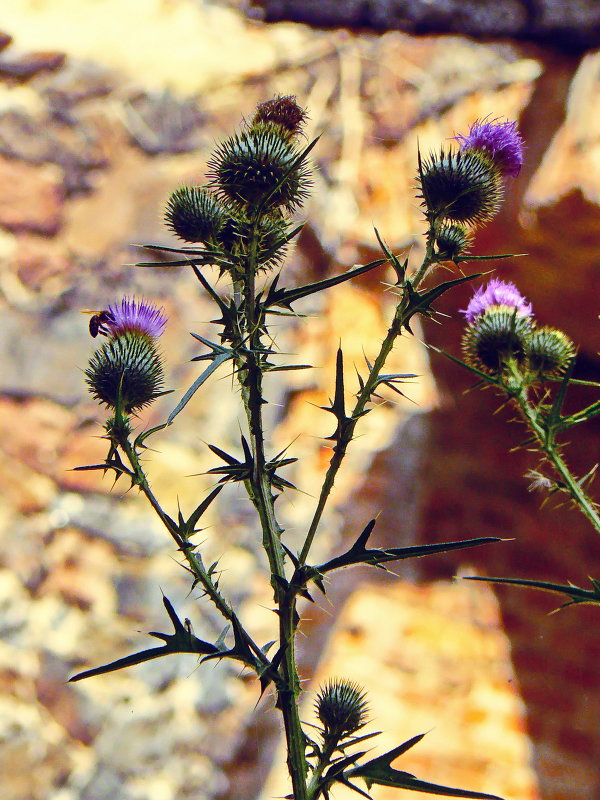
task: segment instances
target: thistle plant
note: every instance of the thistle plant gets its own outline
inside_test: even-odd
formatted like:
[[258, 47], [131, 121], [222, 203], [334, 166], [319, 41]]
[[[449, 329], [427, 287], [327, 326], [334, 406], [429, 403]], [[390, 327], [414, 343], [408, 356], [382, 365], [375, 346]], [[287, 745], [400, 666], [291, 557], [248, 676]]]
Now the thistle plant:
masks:
[[[226, 630], [214, 643], [196, 637], [165, 596], [164, 603], [174, 631], [152, 634], [161, 645], [75, 675], [71, 680], [78, 681], [167, 655], [193, 652], [201, 663], [216, 659], [234, 660], [256, 676], [257, 693], [271, 693], [283, 724], [293, 800], [327, 798], [338, 783], [369, 797], [356, 781], [457, 797], [495, 798], [481, 792], [437, 785], [392, 767], [392, 762], [421, 740], [420, 734], [381, 756], [371, 757], [363, 743], [377, 734], [362, 732], [368, 720], [367, 699], [362, 689], [344, 678], [331, 679], [316, 693], [317, 727], [304, 724], [300, 715], [301, 686], [297, 668], [296, 639], [302, 628], [302, 604], [313, 602], [337, 569], [360, 564], [381, 568], [396, 561], [498, 542], [496, 536], [384, 550], [369, 545], [375, 521], [371, 520], [346, 552], [319, 564], [311, 555], [335, 481], [362, 418], [372, 411], [383, 387], [396, 391], [409, 375], [385, 372], [386, 361], [399, 336], [410, 332], [415, 316], [431, 317], [442, 294], [480, 275], [462, 275], [446, 281], [432, 280], [435, 264], [450, 261], [458, 265], [468, 260], [473, 230], [493, 218], [504, 196], [505, 178], [518, 172], [524, 148], [514, 123], [482, 121], [454, 144], [419, 160], [417, 178], [426, 224], [422, 262], [414, 266], [396, 256], [376, 232], [383, 257], [321, 281], [287, 287], [284, 264], [287, 247], [303, 226], [293, 221], [311, 187], [310, 155], [318, 140], [307, 142], [302, 131], [306, 114], [293, 97], [278, 97], [259, 105], [252, 119], [217, 146], [208, 162], [205, 185], [177, 187], [166, 204], [165, 224], [184, 244], [174, 248], [146, 246], [173, 254], [161, 267], [189, 267], [216, 310], [214, 339], [191, 333], [203, 349], [194, 360], [207, 364], [161, 425], [138, 430], [138, 414], [164, 392], [163, 362], [157, 342], [166, 322], [163, 312], [149, 302], [126, 298], [94, 316], [90, 331], [107, 339], [92, 356], [85, 374], [91, 394], [111, 411], [104, 429], [109, 451], [103, 463], [80, 469], [99, 469], [129, 482], [143, 493], [177, 547], [192, 584], [222, 615]], [[359, 371], [359, 385], [351, 405], [347, 407], [344, 355], [338, 348], [332, 399], [324, 411], [333, 417], [332, 453], [301, 548], [290, 548], [276, 502], [279, 494], [295, 490], [283, 472], [294, 456], [272, 452], [264, 422], [265, 374], [299, 367], [281, 360], [269, 332], [273, 318], [296, 313], [297, 302], [378, 268], [392, 271], [396, 305], [379, 349]], [[512, 287], [497, 283], [479, 292], [469, 306], [465, 350], [472, 372], [509, 392], [539, 433], [540, 445], [549, 439], [541, 427], [543, 417], [556, 431], [572, 424], [544, 401], [534, 413], [526, 392], [545, 375], [567, 375], [572, 346], [558, 332], [533, 326], [530, 307]], [[234, 375], [246, 421], [237, 453], [226, 452], [217, 442], [208, 445], [218, 462], [210, 471], [216, 484], [188, 516], [165, 509], [150, 483], [142, 457], [150, 439], [172, 424], [212, 374], [226, 368]], [[216, 565], [208, 566], [196, 538], [203, 516], [226, 483], [242, 485], [257, 520], [275, 607], [272, 642], [258, 641], [220, 589]], [[216, 267], [226, 288], [217, 290], [207, 267]], [[580, 482], [570, 482], [573, 495], [581, 492]]]
[[[481, 386], [492, 387], [515, 407], [529, 434], [522, 445], [540, 456], [539, 468], [529, 472], [533, 488], [543, 490], [549, 498], [564, 498], [584, 515], [596, 532], [600, 533], [600, 512], [597, 504], [589, 494], [589, 488], [598, 466], [594, 463], [583, 477], [574, 475], [567, 462], [560, 439], [565, 433], [600, 414], [600, 400], [573, 413], [562, 413], [569, 387], [579, 384], [600, 388], [600, 382], [576, 380], [573, 376], [576, 358], [576, 346], [563, 331], [549, 326], [539, 326], [534, 318], [532, 306], [520, 293], [514, 284], [493, 279], [484, 287], [480, 287], [473, 295], [464, 313], [467, 323], [462, 342], [464, 366], [476, 376]], [[600, 605], [600, 579], [590, 578], [592, 589], [583, 589], [570, 582], [566, 585], [520, 578], [489, 578], [472, 577], [473, 580], [486, 580], [540, 589], [559, 594], [566, 598], [565, 605], [586, 603]]]

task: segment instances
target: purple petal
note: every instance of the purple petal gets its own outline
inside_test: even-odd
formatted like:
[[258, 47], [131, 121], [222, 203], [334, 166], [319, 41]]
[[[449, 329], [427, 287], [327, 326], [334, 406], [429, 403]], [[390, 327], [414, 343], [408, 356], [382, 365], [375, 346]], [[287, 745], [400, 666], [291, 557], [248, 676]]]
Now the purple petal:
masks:
[[477, 120], [470, 127], [469, 134], [465, 136], [460, 134], [454, 137], [460, 144], [460, 150], [474, 150], [483, 151], [489, 155], [503, 175], [513, 177], [518, 174], [523, 163], [523, 141], [515, 122], [508, 121], [502, 122], [495, 120], [488, 121], [487, 119]]
[[513, 283], [493, 278], [486, 287], [480, 287], [472, 297], [466, 309], [460, 309], [461, 313], [465, 314], [467, 320], [470, 324], [477, 316], [484, 313], [490, 306], [506, 306], [516, 309], [518, 316], [532, 316], [532, 305], [525, 300]]
[[124, 332], [133, 331], [157, 339], [162, 333], [165, 327], [167, 319], [164, 309], [144, 300], [137, 300], [132, 297], [124, 297], [119, 304], [110, 305], [107, 309], [114, 319], [107, 324], [113, 335]]

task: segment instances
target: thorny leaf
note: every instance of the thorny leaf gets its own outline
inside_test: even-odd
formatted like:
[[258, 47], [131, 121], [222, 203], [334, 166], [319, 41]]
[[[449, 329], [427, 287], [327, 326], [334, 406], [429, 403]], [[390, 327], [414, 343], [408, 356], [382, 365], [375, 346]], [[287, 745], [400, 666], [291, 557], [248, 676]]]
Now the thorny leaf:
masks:
[[218, 652], [218, 648], [214, 645], [198, 638], [181, 622], [167, 597], [163, 595], [163, 602], [174, 628], [174, 634], [164, 634], [150, 631], [149, 635], [164, 641], [164, 646], [152, 648], [117, 660], [96, 668], [79, 673], [69, 679], [69, 682], [74, 682], [98, 675], [118, 670], [173, 653], [213, 654]]
[[449, 797], [470, 798], [474, 800], [502, 800], [495, 795], [465, 790], [436, 784], [420, 780], [410, 773], [394, 769], [391, 764], [394, 760], [423, 739], [425, 733], [414, 737], [388, 752], [348, 771], [345, 775], [346, 779], [359, 777], [363, 779], [369, 788], [374, 784], [383, 785]]
[[315, 568], [317, 575], [322, 575], [335, 569], [363, 563], [379, 567], [384, 563], [414, 557], [420, 557], [442, 552], [467, 548], [500, 541], [499, 537], [482, 537], [466, 540], [425, 545], [420, 545], [401, 548], [379, 549], [366, 547], [370, 535], [376, 523], [376, 519], [372, 519], [363, 530], [353, 545], [347, 552], [328, 561]]
[[585, 603], [600, 605], [600, 581], [590, 577], [590, 581], [594, 590], [585, 590], [571, 583], [564, 585], [544, 581], [521, 579], [474, 576], [466, 576], [465, 579], [472, 580], [481, 581], [498, 584], [508, 584], [528, 588], [532, 588], [565, 595], [571, 599], [562, 605], [557, 610], [573, 605]]

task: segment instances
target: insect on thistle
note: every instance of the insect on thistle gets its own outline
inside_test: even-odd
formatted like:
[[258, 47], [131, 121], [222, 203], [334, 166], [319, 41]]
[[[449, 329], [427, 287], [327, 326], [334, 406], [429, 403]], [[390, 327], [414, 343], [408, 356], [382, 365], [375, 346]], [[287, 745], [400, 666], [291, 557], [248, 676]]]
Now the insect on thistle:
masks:
[[108, 335], [106, 325], [115, 321], [112, 313], [107, 310], [97, 311], [89, 310], [85, 310], [81, 312], [84, 313], [92, 314], [89, 323], [89, 330], [91, 337], [96, 338], [99, 334]]

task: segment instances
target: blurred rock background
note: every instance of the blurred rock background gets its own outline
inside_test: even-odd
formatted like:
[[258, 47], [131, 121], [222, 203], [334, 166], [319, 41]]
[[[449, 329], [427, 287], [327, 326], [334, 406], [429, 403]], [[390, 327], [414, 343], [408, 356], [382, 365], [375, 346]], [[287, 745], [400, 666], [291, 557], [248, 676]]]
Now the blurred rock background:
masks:
[[[497, 220], [478, 236], [477, 251], [527, 253], [526, 257], [496, 263], [498, 276], [516, 280], [542, 322], [562, 327], [579, 345], [578, 375], [598, 379], [598, 270], [600, 246], [600, 54], [532, 43], [333, 29], [322, 31], [289, 21], [271, 25], [245, 17], [243, 4], [190, 0], [11, 0], [0, 18], [0, 609], [0, 771], [6, 800], [221, 800], [286, 794], [276, 719], [269, 696], [257, 705], [258, 687], [223, 664], [198, 668], [191, 656], [161, 660], [73, 685], [64, 683], [72, 673], [150, 646], [145, 630], [168, 630], [161, 589], [202, 638], [218, 637], [221, 621], [208, 604], [196, 598], [168, 540], [139, 497], [98, 474], [69, 471], [103, 457], [102, 414], [85, 393], [81, 371], [94, 347], [81, 309], [99, 309], [124, 294], [142, 294], [165, 305], [171, 321], [164, 339], [170, 385], [180, 394], [197, 375], [190, 329], [210, 336], [212, 311], [189, 271], [129, 267], [144, 256], [135, 243], [175, 244], [161, 222], [163, 203], [177, 185], [200, 182], [212, 145], [273, 94], [294, 93], [311, 114], [308, 135], [323, 133], [316, 149], [315, 190], [301, 216], [309, 221], [284, 271], [283, 283], [316, 279], [378, 256], [373, 229], [418, 264], [422, 221], [414, 189], [417, 143], [425, 153], [483, 116], [518, 118], [527, 143], [527, 162]], [[300, 659], [309, 691], [313, 680], [340, 674], [360, 681], [369, 692], [381, 749], [431, 730], [398, 766], [426, 779], [521, 800], [600, 798], [599, 654], [594, 610], [578, 609], [547, 617], [556, 604], [551, 597], [451, 581], [456, 571], [582, 582], [600, 573], [597, 537], [571, 512], [540, 507], [521, 475], [537, 461], [517, 447], [523, 435], [489, 393], [463, 393], [469, 382], [451, 363], [425, 349], [424, 340], [458, 354], [465, 291], [452, 293], [438, 307], [445, 314], [397, 345], [391, 368], [422, 376], [406, 389], [409, 400], [388, 402], [366, 418], [362, 438], [356, 440], [314, 554], [330, 553], [353, 539], [371, 517], [380, 514], [374, 536], [382, 546], [500, 534], [514, 542], [402, 566], [399, 579], [358, 569], [339, 574], [327, 599], [308, 609]], [[376, 349], [393, 301], [382, 271], [322, 296], [278, 332], [280, 347], [318, 368], [270, 384], [269, 424], [278, 450], [290, 443], [299, 461], [288, 476], [300, 489], [282, 507], [289, 547], [299, 544], [327, 461], [330, 420], [318, 409], [332, 392], [335, 351], [341, 341], [349, 370]], [[212, 485], [202, 472], [213, 465], [205, 442], [238, 447], [240, 415], [227, 375], [216, 376], [167, 432], [156, 437], [147, 468], [166, 509], [190, 511]], [[230, 490], [212, 514], [206, 536], [207, 559], [222, 557], [223, 586], [258, 639], [269, 641], [274, 623], [255, 523], [241, 492]], [[598, 427], [590, 426], [571, 443], [572, 462], [582, 475], [600, 455]], [[139, 423], [157, 425], [174, 404], [169, 396]], [[392, 798], [392, 790], [373, 788], [374, 800]]]

